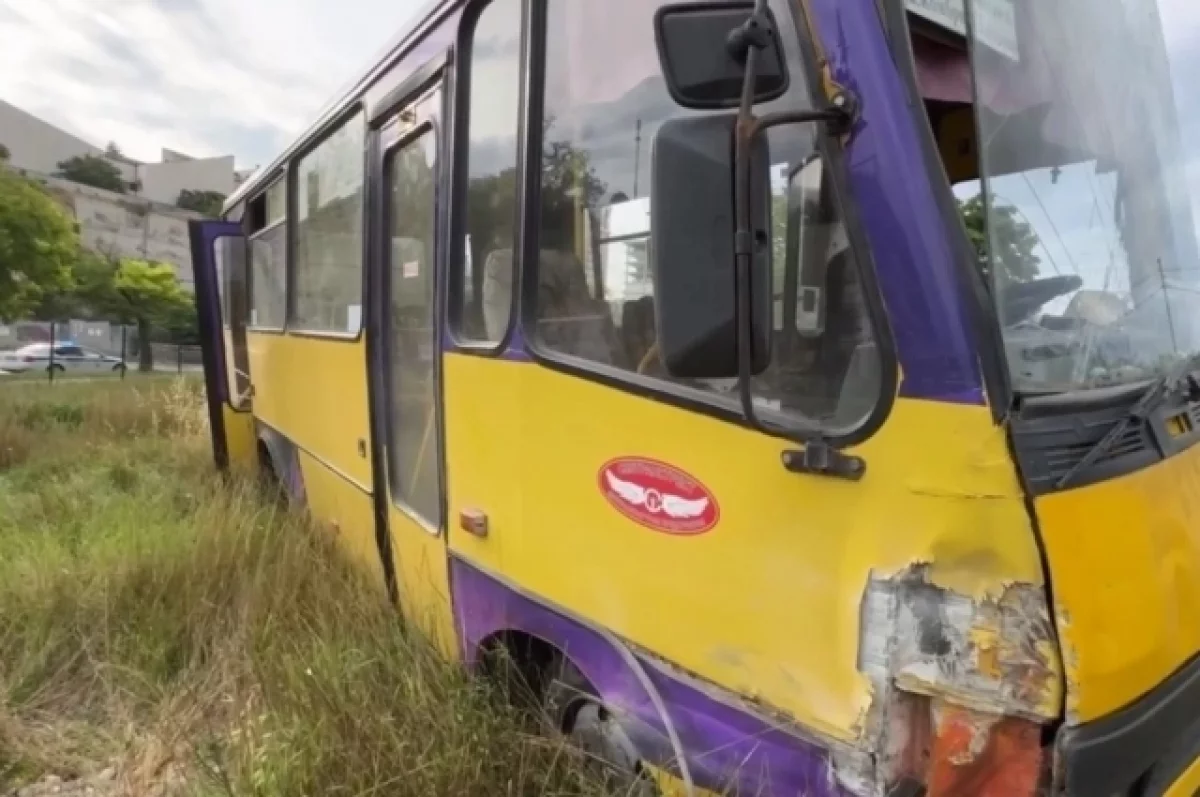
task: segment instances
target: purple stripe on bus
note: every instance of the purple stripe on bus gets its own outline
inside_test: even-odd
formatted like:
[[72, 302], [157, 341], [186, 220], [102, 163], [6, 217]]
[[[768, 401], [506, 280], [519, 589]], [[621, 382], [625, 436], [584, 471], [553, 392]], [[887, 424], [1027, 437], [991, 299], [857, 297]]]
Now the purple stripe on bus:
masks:
[[[647, 761], [676, 773], [675, 754], [664, 723], [644, 685], [622, 655], [602, 634], [520, 593], [452, 555], [450, 562], [451, 587], [460, 642], [468, 666], [475, 666], [481, 648], [500, 633], [516, 631], [547, 641], [563, 651], [597, 689]], [[819, 747], [775, 727], [759, 717], [725, 703], [665, 672], [650, 661], [642, 663], [661, 698], [678, 734], [695, 784], [709, 790], [754, 794], [803, 794], [809, 797], [838, 797], [845, 793], [832, 783], [827, 753]]]
[[887, 43], [876, 0], [812, 0], [815, 26], [826, 49], [834, 80], [856, 94], [862, 114], [848, 151], [851, 189], [872, 250], [903, 373], [901, 396], [978, 404], [984, 403], [982, 380], [959, 269], [967, 266], [956, 262], [928, 174], [916, 124], [917, 109], [911, 108]]

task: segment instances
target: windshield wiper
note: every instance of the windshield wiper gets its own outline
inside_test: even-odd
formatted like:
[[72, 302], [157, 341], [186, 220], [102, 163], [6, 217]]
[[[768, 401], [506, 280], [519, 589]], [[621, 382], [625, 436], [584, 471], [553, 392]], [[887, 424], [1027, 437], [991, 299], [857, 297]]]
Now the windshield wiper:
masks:
[[1073, 482], [1078, 475], [1093, 465], [1110, 450], [1117, 441], [1135, 424], [1144, 425], [1152, 414], [1170, 397], [1176, 395], [1183, 386], [1189, 384], [1194, 391], [1198, 386], [1192, 378], [1200, 355], [1192, 355], [1178, 362], [1149, 385], [1123, 418], [1089, 449], [1082, 459], [1060, 478], [1056, 485], [1056, 489], [1063, 489]]

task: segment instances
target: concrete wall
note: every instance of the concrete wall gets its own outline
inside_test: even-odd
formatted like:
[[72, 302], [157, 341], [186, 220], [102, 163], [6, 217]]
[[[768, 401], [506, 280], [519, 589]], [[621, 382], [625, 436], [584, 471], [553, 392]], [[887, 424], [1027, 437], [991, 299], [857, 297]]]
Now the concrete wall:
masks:
[[109, 256], [144, 259], [172, 264], [182, 287], [192, 291], [194, 282], [188, 237], [187, 223], [190, 218], [201, 218], [199, 214], [135, 196], [118, 194], [23, 170], [17, 170], [45, 185], [54, 197], [66, 207], [79, 223], [81, 241], [87, 249]]

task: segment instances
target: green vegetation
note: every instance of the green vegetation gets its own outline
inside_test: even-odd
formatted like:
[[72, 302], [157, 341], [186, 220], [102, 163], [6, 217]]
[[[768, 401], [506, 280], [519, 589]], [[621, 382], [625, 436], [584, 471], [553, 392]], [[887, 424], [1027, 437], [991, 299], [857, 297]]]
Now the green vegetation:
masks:
[[[59, 306], [52, 317], [98, 318], [122, 324], [136, 324], [140, 341], [150, 341], [154, 332], [169, 332], [172, 342], [191, 343], [198, 336], [194, 298], [180, 287], [172, 266], [133, 259], [120, 260], [102, 257], [85, 252], [80, 255], [74, 271], [75, 284], [71, 292], [59, 297]], [[139, 370], [148, 371], [153, 368], [150, 346], [139, 346]]]
[[540, 737], [481, 680], [471, 679], [402, 631], [397, 614], [370, 579], [345, 562], [311, 523], [264, 499], [246, 479], [223, 483], [212, 470], [200, 384], [192, 381], [141, 377], [124, 383], [0, 384], [0, 795], [56, 775], [64, 790], [80, 777], [100, 796], [125, 795], [586, 795], [601, 793], [561, 742]]
[[[126, 193], [127, 185], [118, 167], [105, 157], [94, 155], [83, 155], [73, 157], [58, 163], [58, 171], [55, 176], [81, 184], [118, 193]], [[111, 156], [120, 154], [111, 150], [107, 153]]]
[[79, 252], [78, 237], [73, 220], [62, 207], [39, 186], [0, 165], [0, 320], [16, 318], [35, 309], [45, 300], [69, 291], [72, 285], [71, 271]]
[[[984, 208], [983, 195], [979, 194], [967, 200], [959, 200], [959, 209], [969, 237], [976, 251], [980, 270], [990, 284], [994, 276], [1007, 283], [1029, 281], [1037, 278], [1040, 267], [1040, 258], [1035, 252], [1040, 243], [1038, 236], [1030, 224], [1019, 214], [1019, 210], [1012, 205], [994, 204], [989, 210]], [[996, 275], [991, 274], [993, 259], [988, 255], [993, 245], [997, 250], [995, 260], [1001, 271]]]
[[[156, 339], [181, 344], [197, 343], [198, 331], [194, 299], [180, 287], [172, 265], [106, 256], [85, 250], [69, 213], [39, 184], [0, 166], [0, 322], [28, 318], [49, 321], [71, 318], [136, 325], [141, 342]], [[151, 346], [140, 346], [140, 370], [152, 370]]]
[[176, 200], [176, 206], [182, 209], [195, 211], [214, 218], [220, 216], [223, 204], [226, 198], [225, 194], [215, 191], [183, 189]]

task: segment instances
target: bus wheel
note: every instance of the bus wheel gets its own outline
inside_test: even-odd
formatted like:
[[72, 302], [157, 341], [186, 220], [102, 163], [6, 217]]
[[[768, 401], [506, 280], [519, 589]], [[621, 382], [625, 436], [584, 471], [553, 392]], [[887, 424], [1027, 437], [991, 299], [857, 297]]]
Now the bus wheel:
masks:
[[543, 693], [543, 708], [546, 719], [553, 729], [586, 755], [587, 766], [619, 794], [635, 797], [658, 797], [659, 792], [654, 782], [642, 767], [639, 755], [619, 723], [601, 703], [596, 690], [573, 664], [560, 656], [554, 663]]

